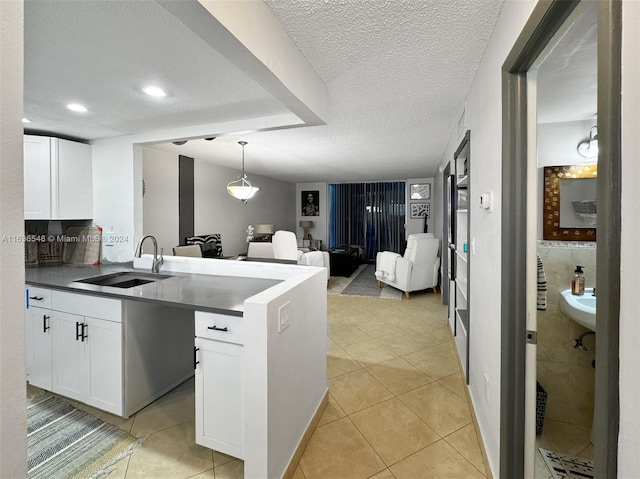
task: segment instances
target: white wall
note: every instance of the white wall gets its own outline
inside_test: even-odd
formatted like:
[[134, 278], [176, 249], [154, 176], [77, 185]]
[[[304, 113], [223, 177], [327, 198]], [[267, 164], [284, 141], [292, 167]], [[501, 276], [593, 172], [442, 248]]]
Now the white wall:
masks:
[[[501, 244], [502, 94], [502, 65], [537, 2], [531, 1], [506, 1], [467, 98], [466, 109], [466, 126], [471, 132], [470, 166], [471, 170], [470, 187], [475, 197], [486, 191], [493, 191], [493, 213], [480, 209], [475, 201], [470, 204], [471, 223], [470, 240], [472, 244], [470, 260], [470, 362], [470, 392], [493, 477], [499, 477], [500, 440], [501, 310]], [[460, 142], [457, 125], [452, 125], [453, 134], [449, 141], [442, 160], [443, 167], [451, 160]], [[440, 173], [436, 179], [438, 186], [438, 196], [442, 195]], [[485, 386], [485, 374], [489, 385]]]
[[[10, 239], [0, 244], [0, 477], [7, 478], [26, 477], [27, 462], [26, 445], [25, 339], [24, 320], [24, 243]], [[22, 101], [23, 93], [23, 3], [18, 1], [0, 3], [0, 96], [2, 100], [0, 111], [0, 232], [10, 238], [17, 238], [24, 233], [22, 138], [23, 128], [21, 121], [23, 113]]]
[[111, 246], [104, 245], [101, 259], [104, 263], [130, 261], [134, 254], [137, 243], [142, 233], [142, 148], [133, 144], [130, 137], [117, 137], [93, 142], [93, 187], [94, 223], [103, 227], [105, 232], [111, 232], [118, 237], [124, 239]]
[[620, 419], [618, 478], [630, 478], [637, 477], [640, 470], [640, 409], [637, 405], [640, 394], [640, 376], [637, 369], [640, 364], [640, 349], [637, 344], [640, 333], [640, 323], [638, 319], [638, 283], [637, 276], [640, 269], [640, 256], [638, 252], [638, 238], [640, 238], [640, 216], [637, 209], [640, 202], [640, 138], [638, 134], [640, 126], [640, 94], [638, 90], [638, 78], [640, 78], [640, 1], [623, 1], [622, 59], [622, 210], [621, 274], [620, 335]]
[[150, 148], [143, 148], [143, 175], [145, 186], [145, 192], [143, 198], [143, 233], [152, 235], [156, 238], [159, 248], [163, 248], [165, 254], [172, 255], [172, 248], [180, 244], [179, 235], [179, 167], [178, 157], [174, 154]]
[[215, 165], [211, 163], [195, 159], [194, 164], [194, 234], [198, 235], [218, 233], [222, 235], [223, 255], [228, 256], [247, 252], [246, 230], [249, 225], [264, 224], [273, 224], [276, 230], [296, 231], [295, 216], [294, 184], [258, 175], [248, 174], [249, 180], [260, 189], [248, 203], [243, 205], [226, 192], [226, 186], [230, 181], [238, 179], [239, 171]]
[[581, 142], [589, 139], [590, 129], [597, 124], [595, 119], [592, 120], [583, 120], [567, 122], [537, 124], [538, 167], [570, 165], [582, 164], [586, 163], [585, 158], [580, 155], [577, 150], [577, 146]]
[[[303, 230], [299, 225], [300, 221], [305, 220], [309, 220], [314, 221], [314, 226], [310, 229], [310, 233], [313, 239], [322, 240], [322, 249], [328, 249], [329, 235], [329, 209], [328, 184], [323, 182], [317, 183], [300, 183], [296, 184], [296, 198], [295, 203], [296, 207], [295, 222], [295, 230], [297, 238], [303, 238]], [[301, 191], [315, 191], [319, 191], [319, 216], [312, 217], [306, 216], [302, 216], [302, 208], [303, 204], [301, 196]]]
[[[296, 224], [293, 220], [295, 204], [294, 197], [295, 185], [268, 177], [248, 174], [251, 183], [261, 189], [244, 206], [226, 192], [226, 185], [231, 181], [237, 179], [240, 171], [220, 166], [194, 158], [194, 234], [199, 235], [220, 233], [222, 238], [223, 255], [230, 256], [247, 252], [246, 232], [248, 225], [265, 224], [274, 224], [276, 230], [280, 229], [296, 231]], [[178, 156], [148, 147], [143, 147], [145, 187], [143, 233], [156, 236], [159, 247], [163, 247], [165, 254], [172, 255], [172, 247], [180, 243], [178, 223], [179, 216], [178, 205]]]

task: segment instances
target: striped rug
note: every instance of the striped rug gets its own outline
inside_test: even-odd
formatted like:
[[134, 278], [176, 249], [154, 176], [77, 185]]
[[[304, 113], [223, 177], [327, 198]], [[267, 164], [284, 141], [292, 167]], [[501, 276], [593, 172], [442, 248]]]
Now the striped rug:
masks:
[[375, 265], [369, 264], [362, 269], [358, 269], [354, 278], [343, 290], [340, 294], [347, 296], [375, 297], [377, 298], [401, 300], [403, 292], [385, 284], [382, 288], [378, 287], [375, 275]]
[[118, 427], [105, 423], [93, 416], [77, 409], [57, 397], [47, 396], [38, 402], [27, 407], [28, 479], [45, 479], [96, 478], [105, 475], [120, 460], [130, 454], [141, 442]]

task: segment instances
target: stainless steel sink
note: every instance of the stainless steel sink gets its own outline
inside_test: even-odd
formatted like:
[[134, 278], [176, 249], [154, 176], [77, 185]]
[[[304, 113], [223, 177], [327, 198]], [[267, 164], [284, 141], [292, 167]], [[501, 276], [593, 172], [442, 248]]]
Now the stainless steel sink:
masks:
[[101, 286], [106, 286], [120, 288], [130, 288], [169, 278], [172, 276], [152, 273], [130, 272], [120, 272], [106, 275], [98, 276], [76, 281], [76, 282]]

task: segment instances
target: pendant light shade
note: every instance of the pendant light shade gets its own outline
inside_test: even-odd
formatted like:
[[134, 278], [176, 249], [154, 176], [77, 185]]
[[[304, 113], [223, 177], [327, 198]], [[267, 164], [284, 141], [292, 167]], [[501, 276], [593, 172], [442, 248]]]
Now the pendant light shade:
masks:
[[242, 204], [246, 204], [249, 198], [250, 198], [260, 189], [251, 185], [253, 184], [248, 180], [244, 170], [244, 148], [247, 142], [241, 140], [239, 143], [242, 147], [242, 174], [238, 179], [227, 184], [227, 192], [236, 199], [239, 199]]

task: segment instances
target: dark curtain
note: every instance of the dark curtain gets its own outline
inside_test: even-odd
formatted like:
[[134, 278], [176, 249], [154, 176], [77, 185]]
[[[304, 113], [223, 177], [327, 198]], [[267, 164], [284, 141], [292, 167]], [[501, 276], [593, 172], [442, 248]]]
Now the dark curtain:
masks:
[[370, 183], [329, 184], [330, 210], [329, 247], [334, 248], [344, 245], [358, 245], [364, 247], [365, 260], [373, 262], [378, 251], [392, 251], [402, 254], [405, 246], [405, 182], [376, 182]]

